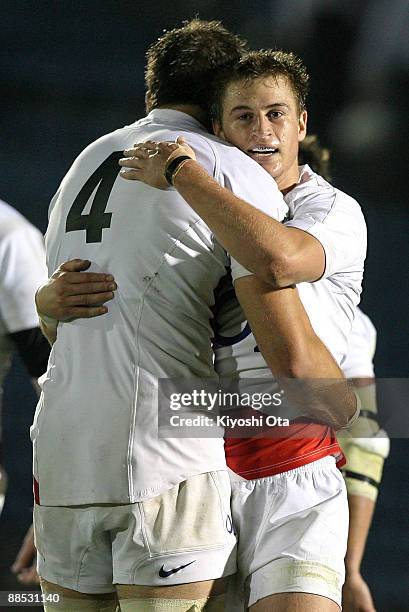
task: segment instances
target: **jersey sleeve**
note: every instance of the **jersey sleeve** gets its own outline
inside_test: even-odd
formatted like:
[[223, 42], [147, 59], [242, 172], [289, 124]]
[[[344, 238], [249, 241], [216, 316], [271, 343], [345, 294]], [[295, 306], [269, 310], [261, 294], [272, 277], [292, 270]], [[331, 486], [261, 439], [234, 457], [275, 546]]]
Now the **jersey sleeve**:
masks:
[[360, 207], [355, 200], [328, 185], [328, 189], [321, 189], [315, 193], [309, 193], [304, 196], [300, 189], [300, 195], [296, 202], [292, 219], [286, 222], [287, 226], [297, 228], [307, 232], [319, 240], [325, 250], [325, 270], [322, 278], [326, 278], [337, 273], [362, 271], [366, 252], [366, 224]]
[[357, 313], [353, 323], [348, 346], [348, 351], [345, 359], [341, 366], [346, 378], [374, 378], [374, 371], [373, 360], [376, 347], [376, 330], [368, 316], [363, 313], [360, 309], [357, 309]]
[[35, 306], [34, 297], [37, 289], [47, 278], [43, 237], [37, 229], [27, 224], [13, 231], [2, 239], [0, 245], [0, 315], [9, 333], [38, 327], [38, 317]]

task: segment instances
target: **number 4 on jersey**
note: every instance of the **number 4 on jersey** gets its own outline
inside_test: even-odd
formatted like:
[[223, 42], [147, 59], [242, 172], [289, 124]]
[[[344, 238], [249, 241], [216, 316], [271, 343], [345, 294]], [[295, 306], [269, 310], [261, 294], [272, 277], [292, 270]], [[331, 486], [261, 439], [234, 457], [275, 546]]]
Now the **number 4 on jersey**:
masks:
[[[102, 242], [102, 229], [110, 227], [111, 223], [112, 213], [105, 212], [110, 194], [120, 169], [118, 162], [123, 155], [122, 151], [120, 152], [114, 152], [99, 166], [86, 182], [76, 197], [69, 211], [66, 222], [66, 232], [76, 231], [86, 229], [86, 243]], [[84, 209], [96, 187], [98, 187], [95, 194], [89, 214], [82, 214]]]

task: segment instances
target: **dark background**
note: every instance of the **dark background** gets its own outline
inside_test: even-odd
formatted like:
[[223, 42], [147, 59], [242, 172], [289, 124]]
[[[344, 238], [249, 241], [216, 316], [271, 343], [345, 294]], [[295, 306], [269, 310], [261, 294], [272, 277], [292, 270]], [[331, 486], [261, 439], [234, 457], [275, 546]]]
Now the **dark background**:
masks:
[[[408, 262], [407, 151], [409, 100], [409, 15], [407, 0], [237, 0], [228, 3], [217, 0], [191, 1], [70, 0], [3, 1], [0, 10], [1, 36], [0, 79], [2, 110], [0, 117], [0, 197], [16, 207], [44, 232], [46, 228], [48, 203], [69, 166], [80, 151], [94, 139], [144, 115], [144, 64], [146, 47], [167, 29], [193, 16], [221, 19], [225, 25], [249, 40], [252, 48], [278, 47], [297, 52], [309, 67], [312, 81], [309, 108], [309, 133], [318, 133], [323, 144], [332, 149], [333, 183], [357, 199], [363, 207], [369, 230], [369, 247], [362, 305], [378, 329], [378, 347], [375, 361], [377, 377], [408, 377]], [[378, 611], [391, 612], [409, 610], [409, 599], [408, 440], [392, 440], [392, 444], [362, 571], [372, 587]], [[31, 501], [29, 427], [36, 401], [18, 361], [7, 379], [4, 406], [4, 462], [10, 478], [9, 493], [0, 523], [0, 590], [16, 586], [7, 568], [30, 521]]]

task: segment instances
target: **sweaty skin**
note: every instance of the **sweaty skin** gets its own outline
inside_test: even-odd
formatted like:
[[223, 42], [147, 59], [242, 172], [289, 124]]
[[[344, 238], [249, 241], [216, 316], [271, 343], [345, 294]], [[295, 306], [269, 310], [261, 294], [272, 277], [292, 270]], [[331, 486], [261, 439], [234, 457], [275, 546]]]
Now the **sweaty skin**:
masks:
[[258, 78], [248, 83], [241, 81], [231, 83], [227, 86], [223, 101], [222, 123], [214, 122], [214, 130], [216, 135], [232, 143], [261, 165], [276, 181], [280, 190], [285, 193], [298, 182], [298, 153], [299, 143], [305, 138], [307, 122], [307, 110], [299, 111], [291, 85], [284, 76], [268, 76]]

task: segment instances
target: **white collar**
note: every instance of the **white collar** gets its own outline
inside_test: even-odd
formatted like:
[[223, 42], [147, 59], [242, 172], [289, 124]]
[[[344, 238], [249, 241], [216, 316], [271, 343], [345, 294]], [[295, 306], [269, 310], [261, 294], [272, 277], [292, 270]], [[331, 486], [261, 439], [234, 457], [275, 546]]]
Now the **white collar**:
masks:
[[152, 120], [154, 123], [165, 124], [181, 128], [198, 130], [199, 129], [208, 133], [205, 127], [196, 119], [192, 116], [183, 112], [172, 109], [160, 108], [155, 108], [147, 116], [147, 118]]

